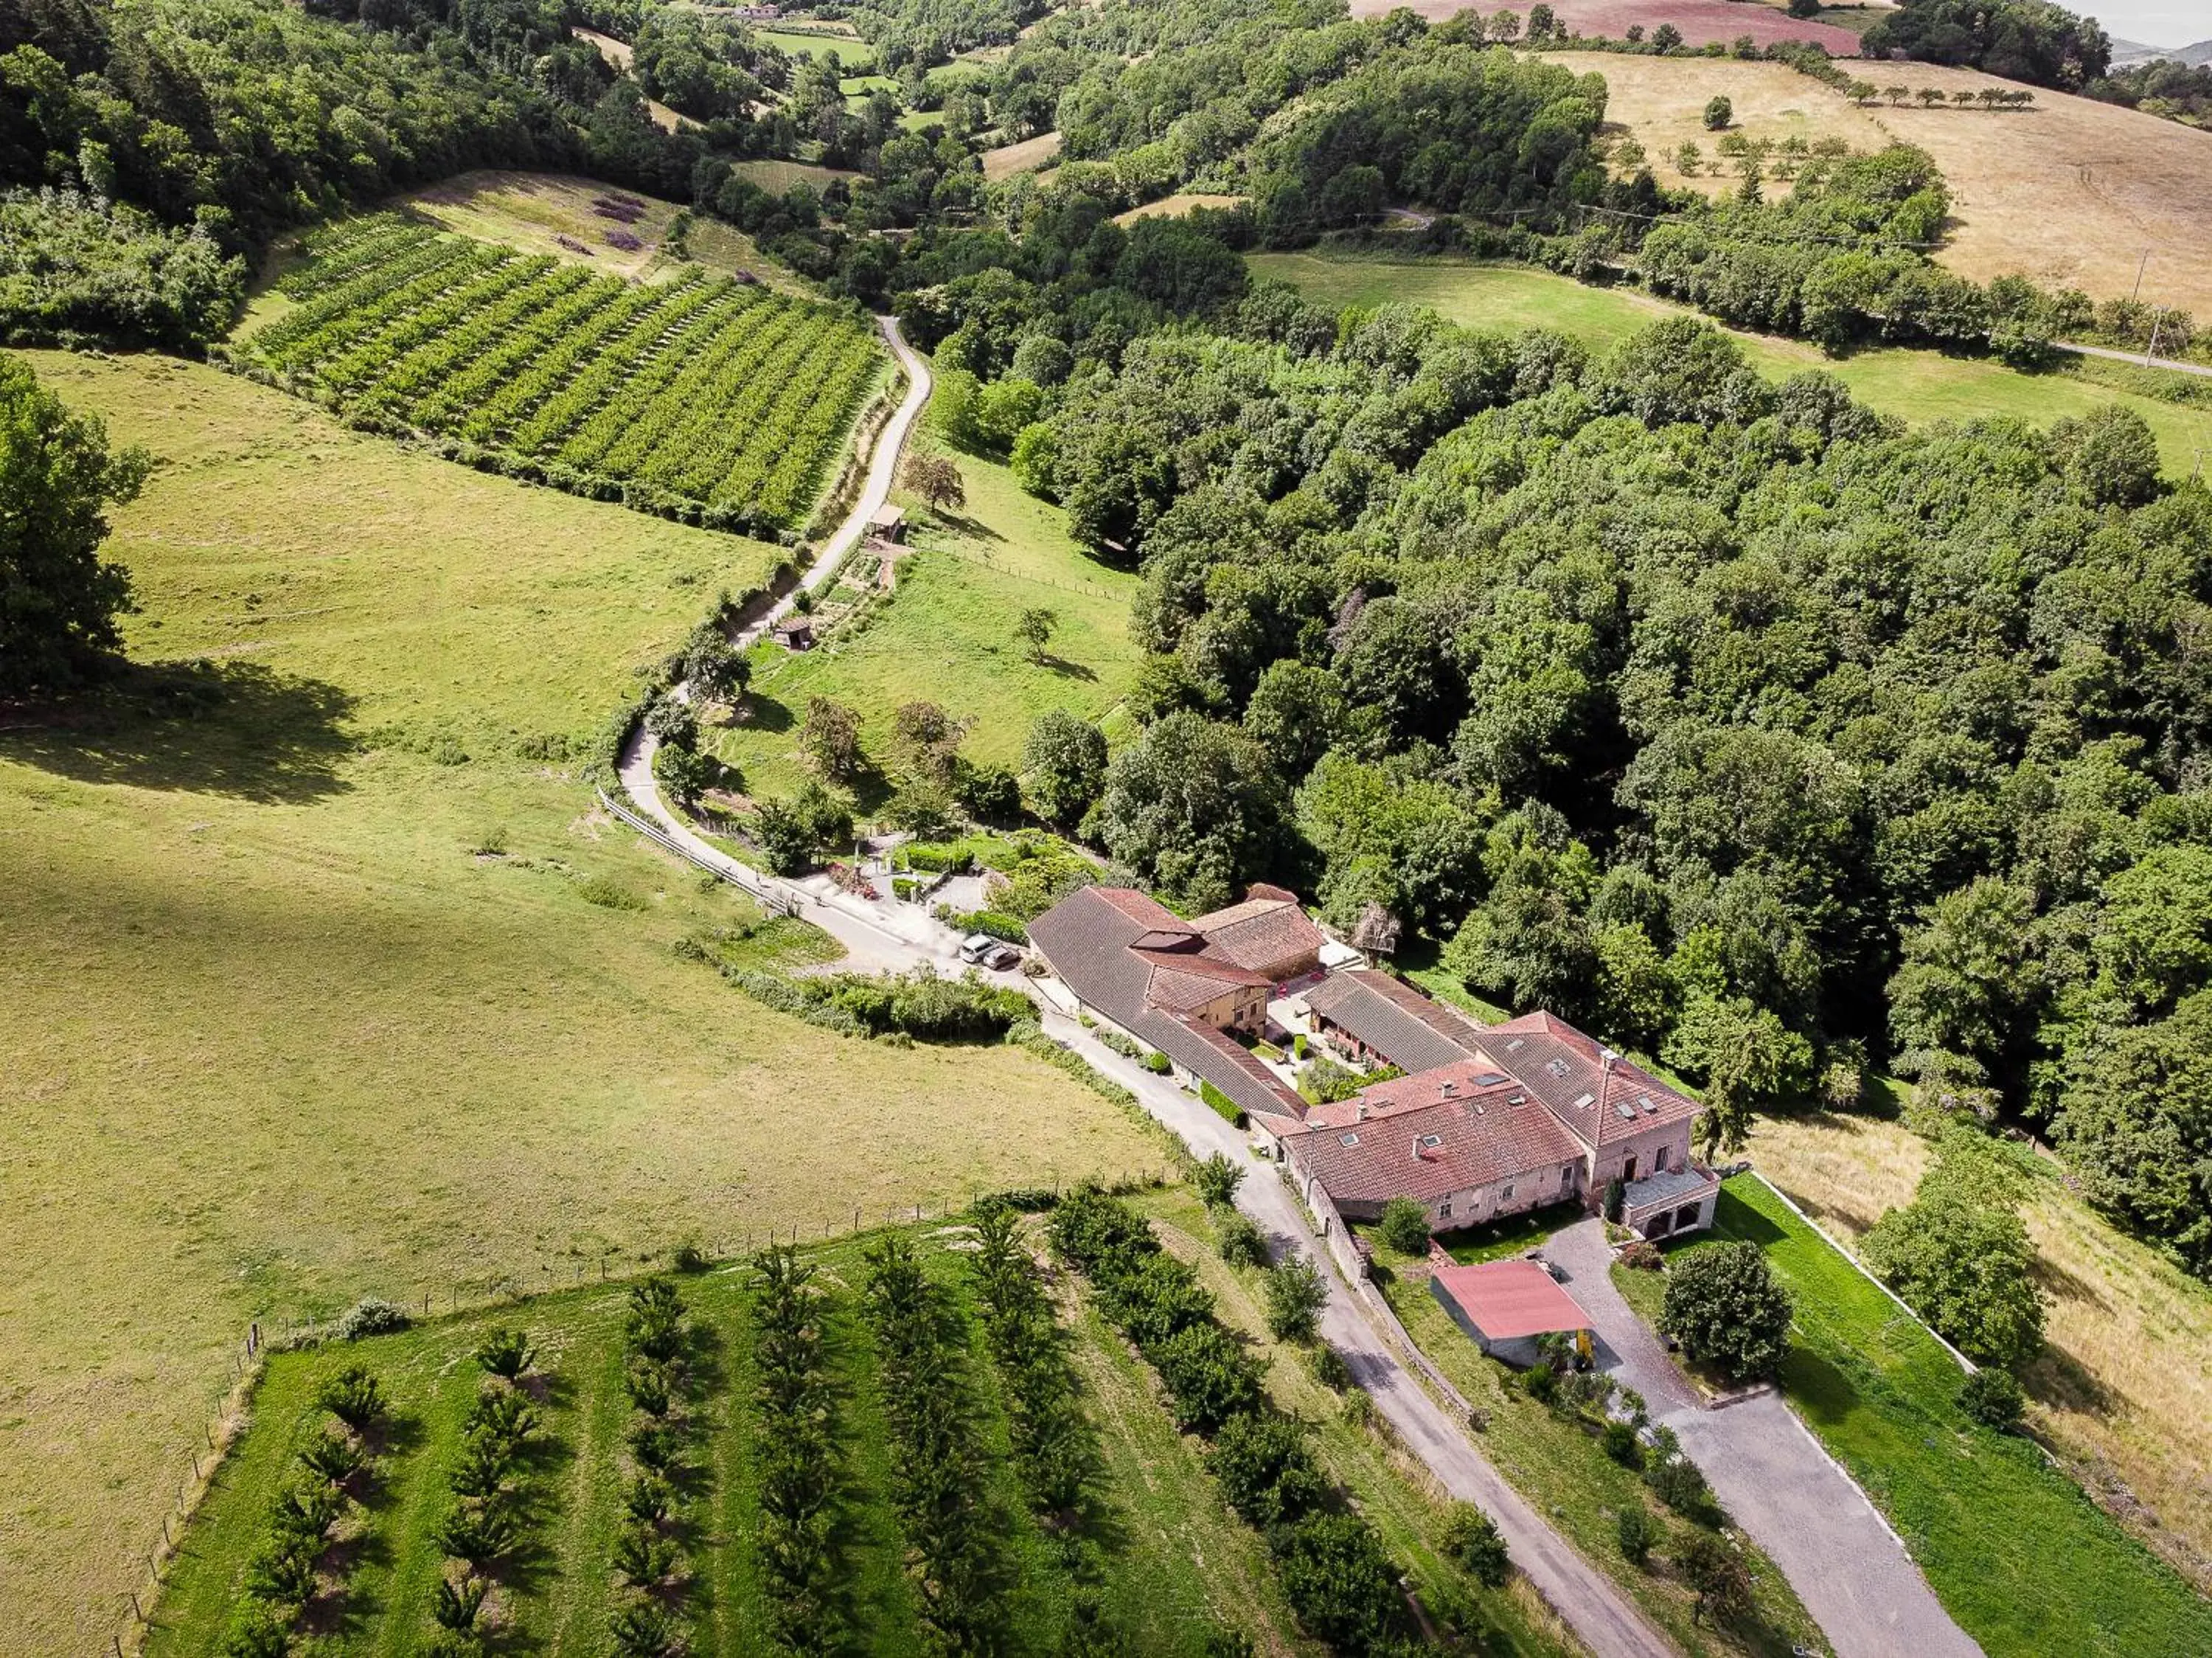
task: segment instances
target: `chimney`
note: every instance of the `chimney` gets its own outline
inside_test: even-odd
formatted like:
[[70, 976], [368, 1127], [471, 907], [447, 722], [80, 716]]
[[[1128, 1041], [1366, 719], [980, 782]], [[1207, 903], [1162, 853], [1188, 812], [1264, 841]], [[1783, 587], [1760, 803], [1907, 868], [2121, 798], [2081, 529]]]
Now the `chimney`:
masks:
[[1366, 1102], [1363, 1100], [1355, 1102], [1355, 1121], [1365, 1121], [1368, 1115], [1368, 1107]]
[[1448, 1100], [1455, 1097], [1457, 1085], [1452, 1078], [1443, 1079], [1440, 1084], [1441, 1097]]

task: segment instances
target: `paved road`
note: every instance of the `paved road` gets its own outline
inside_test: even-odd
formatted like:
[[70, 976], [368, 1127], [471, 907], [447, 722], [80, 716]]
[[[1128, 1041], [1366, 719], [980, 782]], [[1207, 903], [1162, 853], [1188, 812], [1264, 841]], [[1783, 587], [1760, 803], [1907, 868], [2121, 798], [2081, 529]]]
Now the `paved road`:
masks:
[[[1305, 1250], [1322, 1265], [1330, 1294], [1322, 1331], [1412, 1450], [1454, 1496], [1476, 1502], [1496, 1518], [1515, 1564], [1599, 1658], [1671, 1658], [1675, 1649], [1500, 1476], [1407, 1370], [1314, 1237], [1302, 1208], [1270, 1166], [1254, 1159], [1244, 1136], [1193, 1096], [1103, 1045], [1073, 1017], [1041, 1005], [1043, 1028], [1122, 1085], [1200, 1157], [1219, 1150], [1251, 1170], [1239, 1192], [1239, 1204], [1269, 1235], [1276, 1251]], [[840, 941], [854, 966], [902, 970], [925, 964], [945, 967], [957, 961], [957, 936], [915, 905], [866, 902], [839, 891], [823, 875], [792, 882], [763, 875], [708, 844], [661, 799], [651, 772], [655, 741], [640, 728], [624, 750], [618, 770], [630, 808], [691, 860], [766, 898], [798, 904], [800, 913]], [[930, 393], [929, 369], [905, 344], [890, 318], [878, 324], [911, 377], [910, 391], [878, 440], [861, 497], [800, 582], [809, 590], [825, 582], [889, 494], [903, 444]], [[788, 597], [738, 636], [740, 643], [756, 639], [791, 608]]]
[[2200, 377], [2212, 378], [2212, 368], [2163, 357], [2153, 357], [2146, 363], [2144, 353], [2059, 341], [2058, 349], [2079, 354], [2148, 368], [2166, 369]]
[[1672, 1428], [1732, 1515], [1786, 1576], [1840, 1658], [1979, 1658], [1980, 1649], [1948, 1616], [1901, 1544], [1861, 1490], [1827, 1454], [1778, 1393], [1765, 1393], [1717, 1410], [1707, 1410], [1655, 1336], [1629, 1307], [1610, 1277], [1611, 1253], [1600, 1222], [1591, 1217], [1553, 1235], [1543, 1252], [1565, 1275], [1572, 1294], [1596, 1326], [1601, 1368], [1644, 1394], [1654, 1421]]

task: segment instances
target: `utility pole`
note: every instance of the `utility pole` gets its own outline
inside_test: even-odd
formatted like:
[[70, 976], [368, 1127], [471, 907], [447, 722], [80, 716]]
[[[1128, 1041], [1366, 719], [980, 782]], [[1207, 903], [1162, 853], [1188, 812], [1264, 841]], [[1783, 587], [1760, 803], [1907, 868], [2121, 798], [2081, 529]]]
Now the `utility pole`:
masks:
[[2131, 302], [2139, 299], [2141, 285], [2148, 259], [2152, 249], [2147, 247], [2139, 263], [2138, 273], [2131, 296]]
[[2151, 366], [2155, 356], [2155, 350], [2162, 324], [2164, 307], [2160, 307], [2154, 309], [2154, 325], [2143, 363], [2146, 367]]

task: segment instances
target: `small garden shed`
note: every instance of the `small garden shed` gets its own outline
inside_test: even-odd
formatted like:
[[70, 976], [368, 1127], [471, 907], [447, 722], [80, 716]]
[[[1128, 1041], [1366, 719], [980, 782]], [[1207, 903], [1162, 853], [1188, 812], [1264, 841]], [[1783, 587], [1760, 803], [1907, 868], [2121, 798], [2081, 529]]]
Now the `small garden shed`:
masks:
[[1538, 1358], [1537, 1338], [1553, 1333], [1571, 1336], [1584, 1356], [1589, 1354], [1592, 1326], [1589, 1316], [1538, 1261], [1517, 1259], [1474, 1265], [1439, 1267], [1430, 1278], [1431, 1293], [1482, 1351], [1505, 1362], [1523, 1367], [1533, 1365]]

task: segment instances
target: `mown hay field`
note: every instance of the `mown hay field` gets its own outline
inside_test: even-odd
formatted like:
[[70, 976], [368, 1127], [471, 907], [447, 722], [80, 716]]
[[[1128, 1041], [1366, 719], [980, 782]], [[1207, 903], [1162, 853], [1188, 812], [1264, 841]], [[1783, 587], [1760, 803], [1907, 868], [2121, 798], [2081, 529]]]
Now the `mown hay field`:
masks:
[[[1869, 406], [1912, 423], [2008, 415], [2039, 425], [2083, 414], [2106, 402], [2118, 403], [2141, 416], [2156, 436], [2167, 473], [2177, 479], [2190, 476], [2202, 454], [2212, 458], [2212, 409], [2172, 403], [2105, 385], [2087, 374], [2025, 375], [1990, 360], [1902, 349], [1875, 350], [1834, 360], [1803, 342], [1729, 332], [1762, 373], [1775, 380], [1814, 369], [1838, 375]], [[1638, 330], [1684, 310], [1631, 287], [1596, 288], [1519, 265], [1291, 253], [1248, 255], [1254, 274], [1291, 281], [1315, 302], [1333, 305], [1425, 304], [1462, 326], [1516, 329], [1547, 326], [1576, 336], [1601, 351]]]
[[[1846, 63], [1841, 67], [1881, 88], [1906, 88], [1905, 101], [1893, 106], [1886, 95], [1866, 107], [1781, 64], [1567, 52], [1546, 56], [1577, 71], [1601, 73], [1609, 88], [1607, 117], [1643, 142], [1660, 180], [1671, 187], [1689, 183], [1712, 194], [1737, 187], [1734, 171], [1710, 172], [1715, 136], [1702, 125], [1706, 101], [1719, 94], [1731, 99], [1736, 128], [1748, 138], [1838, 136], [1862, 150], [1905, 142], [1929, 151], [1952, 191], [1954, 222], [1940, 263], [1978, 282], [2015, 272], [2051, 286], [2079, 287], [2098, 301], [2132, 295], [2141, 269], [2142, 300], [2189, 309], [2200, 322], [2212, 322], [2212, 204], [2203, 184], [2212, 174], [2212, 134], [2093, 100], [2036, 88], [2032, 107], [2017, 112], [1921, 107], [1915, 94], [1923, 88], [1950, 94], [2019, 87], [1978, 72], [1914, 63]], [[1668, 158], [1684, 141], [1698, 143], [1708, 158], [1707, 174], [1686, 181]]]
[[[757, 527], [789, 527], [804, 522], [884, 360], [870, 330], [838, 310], [687, 267], [662, 283], [637, 283], [590, 274], [574, 263], [437, 232], [405, 216], [380, 215], [350, 221], [311, 237], [308, 260], [280, 277], [276, 290], [290, 306], [260, 318], [239, 346], [250, 361], [363, 419], [524, 460], [547, 483], [653, 505], [688, 503]], [[641, 200], [614, 192], [600, 199], [616, 222], [645, 210]]]
[[[2202, 1592], [2212, 1593], [2212, 1286], [2191, 1277], [2146, 1245], [2118, 1231], [2063, 1189], [2052, 1166], [2053, 1179], [2033, 1184], [2024, 1210], [2047, 1295], [2048, 1351], [2026, 1370], [2033, 1427], [2057, 1449], [2077, 1477], [2142, 1539], [2191, 1577]], [[1907, 1204], [1929, 1155], [1926, 1143], [1898, 1121], [1869, 1117], [1821, 1115], [1761, 1121], [1750, 1149], [1759, 1169], [1843, 1241], [1854, 1242], [1888, 1209]]]
[[[0, 1135], [10, 1149], [0, 1170], [0, 1313], [9, 1361], [0, 1381], [0, 1588], [11, 1654], [91, 1652], [120, 1628], [247, 1325], [327, 1316], [360, 1296], [478, 1295], [502, 1279], [535, 1285], [747, 1231], [851, 1223], [853, 1211], [1154, 1163], [1158, 1142], [1113, 1105], [1015, 1050], [894, 1049], [847, 1041], [753, 1005], [671, 948], [698, 926], [746, 926], [750, 911], [598, 814], [576, 771], [633, 674], [677, 643], [720, 591], [757, 585], [774, 550], [471, 472], [345, 430], [314, 406], [201, 365], [34, 352], [28, 357], [64, 398], [163, 458], [142, 500], [118, 513], [112, 552], [135, 572], [143, 608], [126, 625], [134, 658], [176, 664], [161, 702], [64, 722], [10, 716], [0, 749]], [[818, 954], [812, 933], [757, 936], [764, 960]], [[809, 1078], [805, 1112], [789, 1110], [793, 1076]]]

